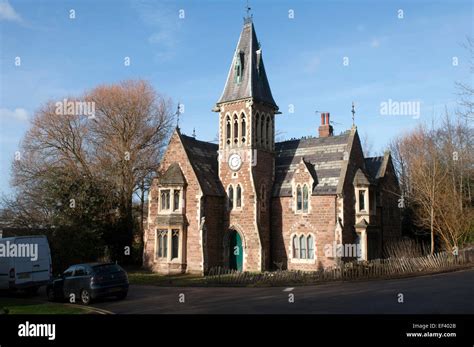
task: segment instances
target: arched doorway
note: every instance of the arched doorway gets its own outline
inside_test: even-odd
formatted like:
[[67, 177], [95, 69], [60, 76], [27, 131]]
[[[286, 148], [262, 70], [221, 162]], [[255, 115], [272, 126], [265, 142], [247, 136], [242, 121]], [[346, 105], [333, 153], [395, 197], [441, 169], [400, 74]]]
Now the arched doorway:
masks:
[[242, 239], [240, 235], [237, 231], [233, 230], [229, 230], [229, 268], [235, 270], [242, 271], [243, 267], [243, 254]]

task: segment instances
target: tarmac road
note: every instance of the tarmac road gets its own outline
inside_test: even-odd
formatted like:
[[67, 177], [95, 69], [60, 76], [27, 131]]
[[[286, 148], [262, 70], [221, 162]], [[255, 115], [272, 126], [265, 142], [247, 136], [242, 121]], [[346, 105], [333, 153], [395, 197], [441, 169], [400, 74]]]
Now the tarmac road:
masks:
[[[273, 287], [265, 288], [183, 287], [164, 287], [141, 285], [130, 285], [129, 295], [125, 300], [119, 301], [108, 299], [94, 303], [93, 307], [119, 314], [274, 314], [474, 314], [474, 268], [461, 271], [403, 279], [329, 283], [313, 286], [303, 286], [291, 288]], [[399, 303], [399, 294], [403, 294], [403, 303]], [[290, 302], [293, 296], [294, 302]]]

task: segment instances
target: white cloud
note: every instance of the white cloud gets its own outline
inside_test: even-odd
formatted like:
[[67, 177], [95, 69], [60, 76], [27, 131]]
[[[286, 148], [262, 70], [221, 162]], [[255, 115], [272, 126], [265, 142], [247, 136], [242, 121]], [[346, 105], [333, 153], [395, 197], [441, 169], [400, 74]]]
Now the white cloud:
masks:
[[383, 42], [387, 40], [387, 37], [385, 36], [381, 37], [374, 37], [370, 42], [370, 46], [373, 48], [378, 48], [382, 43]]
[[373, 38], [375, 39], [372, 39], [371, 43], [371, 47], [376, 48], [380, 46], [380, 42], [377, 38]]
[[28, 111], [22, 108], [17, 108], [13, 110], [12, 110], [5, 108], [0, 108], [0, 119], [5, 120], [14, 120], [22, 122], [24, 122], [28, 120]]
[[22, 18], [21, 17], [9, 3], [8, 0], [3, 0], [5, 1], [0, 1], [0, 20], [10, 21], [17, 22], [22, 22]]

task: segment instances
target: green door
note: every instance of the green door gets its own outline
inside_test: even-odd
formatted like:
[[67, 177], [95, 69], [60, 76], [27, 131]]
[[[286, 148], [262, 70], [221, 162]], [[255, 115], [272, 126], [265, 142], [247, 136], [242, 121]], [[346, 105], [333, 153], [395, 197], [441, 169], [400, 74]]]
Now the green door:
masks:
[[243, 257], [242, 241], [239, 233], [234, 230], [230, 230], [229, 255], [229, 268], [235, 270], [242, 271]]

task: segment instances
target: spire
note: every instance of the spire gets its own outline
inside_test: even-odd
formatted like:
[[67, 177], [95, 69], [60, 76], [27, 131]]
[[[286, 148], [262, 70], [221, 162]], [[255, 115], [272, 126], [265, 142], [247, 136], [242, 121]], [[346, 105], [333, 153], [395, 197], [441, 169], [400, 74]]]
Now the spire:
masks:
[[262, 50], [257, 39], [251, 15], [244, 20], [244, 24], [232, 61], [225, 86], [222, 94], [217, 104], [243, 99], [250, 98], [265, 103], [278, 109], [272, 95], [263, 62], [262, 54]]

